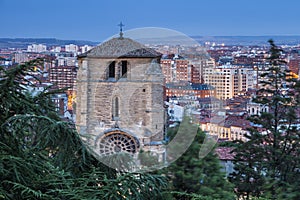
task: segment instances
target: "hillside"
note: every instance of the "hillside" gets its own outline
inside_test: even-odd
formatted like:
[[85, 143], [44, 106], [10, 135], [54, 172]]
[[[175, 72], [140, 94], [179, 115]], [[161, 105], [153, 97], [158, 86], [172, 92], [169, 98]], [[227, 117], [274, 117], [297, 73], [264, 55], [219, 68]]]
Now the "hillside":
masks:
[[26, 49], [28, 45], [35, 44], [43, 44], [49, 46], [61, 46], [69, 44], [73, 44], [81, 46], [84, 45], [89, 45], [93, 46], [99, 44], [99, 42], [86, 41], [82, 40], [63, 40], [52, 38], [0, 38], [0, 48], [19, 48]]

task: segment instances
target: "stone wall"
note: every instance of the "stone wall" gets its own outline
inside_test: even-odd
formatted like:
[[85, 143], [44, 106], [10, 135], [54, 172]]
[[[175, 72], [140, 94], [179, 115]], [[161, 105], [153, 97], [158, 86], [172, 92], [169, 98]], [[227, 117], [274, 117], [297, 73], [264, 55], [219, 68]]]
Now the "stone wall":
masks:
[[[86, 57], [79, 60], [79, 67], [77, 84], [76, 117], [76, 121], [77, 127], [83, 132], [85, 131], [90, 134], [97, 135], [106, 130], [113, 128], [117, 126], [134, 134], [139, 138], [154, 138], [157, 140], [162, 140], [164, 131], [164, 122], [165, 114], [163, 98], [164, 94], [163, 86], [164, 82], [164, 78], [159, 65], [149, 58], [110, 59], [108, 58], [90, 58]], [[127, 78], [113, 79], [108, 79], [108, 66], [112, 61], [116, 61], [116, 67], [118, 67], [118, 63], [124, 60], [128, 60]], [[114, 97], [119, 97], [119, 102], [120, 114], [117, 121], [113, 120], [112, 115], [112, 104]]]

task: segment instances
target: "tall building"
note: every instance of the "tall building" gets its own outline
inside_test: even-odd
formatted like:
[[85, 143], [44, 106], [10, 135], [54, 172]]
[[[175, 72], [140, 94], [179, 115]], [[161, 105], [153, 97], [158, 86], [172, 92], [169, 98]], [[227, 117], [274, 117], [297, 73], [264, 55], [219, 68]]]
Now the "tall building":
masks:
[[163, 73], [165, 77], [165, 81], [166, 83], [175, 82], [186, 82], [191, 81], [191, 66], [189, 63], [189, 61], [181, 56], [173, 54], [165, 56], [162, 60], [161, 58], [161, 64]]
[[21, 64], [22, 63], [28, 62], [30, 59], [30, 55], [27, 53], [17, 52], [19, 53], [15, 53], [14, 56], [14, 62], [17, 63]]
[[192, 82], [193, 83], [203, 83], [203, 69], [214, 66], [214, 62], [213, 59], [207, 57], [202, 55], [191, 55], [187, 54], [186, 58], [179, 55], [171, 54], [169, 55], [164, 56], [161, 60], [161, 64], [163, 72], [165, 76], [165, 79], [166, 83]]
[[204, 83], [203, 75], [204, 73], [204, 69], [209, 68], [211, 68], [215, 66], [214, 60], [211, 58], [200, 56], [199, 55], [195, 58], [190, 60], [191, 68], [191, 82], [194, 83]]
[[77, 72], [77, 67], [73, 66], [57, 66], [51, 65], [51, 67], [49, 69], [49, 80], [52, 84], [56, 85], [59, 89], [65, 89], [65, 91], [73, 91], [75, 88]]
[[161, 144], [164, 137], [165, 116], [164, 105], [164, 77], [161, 70], [160, 63], [161, 54], [151, 49], [146, 47], [135, 41], [128, 38], [124, 38], [121, 33], [119, 37], [107, 41], [87, 52], [78, 56], [78, 62], [79, 68], [77, 82], [76, 121], [76, 125], [80, 134], [88, 134], [95, 138], [95, 152], [100, 155], [112, 155], [120, 152], [124, 152], [135, 155], [142, 149], [148, 151], [154, 152], [159, 155], [159, 159], [163, 158], [164, 151]]
[[222, 65], [224, 66], [220, 66], [213, 68], [205, 68], [204, 75], [204, 79], [205, 83], [213, 86], [216, 90], [216, 97], [220, 99], [228, 99], [233, 97], [239, 94], [244, 93], [250, 88], [254, 88], [254, 73], [253, 69], [247, 68], [242, 68], [230, 65]]

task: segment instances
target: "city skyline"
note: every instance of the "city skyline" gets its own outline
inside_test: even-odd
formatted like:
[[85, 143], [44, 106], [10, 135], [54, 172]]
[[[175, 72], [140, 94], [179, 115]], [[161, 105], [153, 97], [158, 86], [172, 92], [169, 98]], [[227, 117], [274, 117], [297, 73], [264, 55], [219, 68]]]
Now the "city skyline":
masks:
[[2, 27], [0, 34], [0, 38], [51, 38], [102, 41], [118, 33], [119, 29], [117, 25], [122, 21], [125, 25], [124, 29], [125, 31], [137, 28], [150, 27], [157, 27], [171, 29], [190, 36], [235, 36], [286, 35], [300, 35], [300, 29], [297, 25], [300, 14], [296, 9], [300, 6], [300, 2], [288, 0], [284, 2], [277, 0], [273, 1], [269, 0], [262, 1], [254, 0], [250, 2], [234, 0], [222, 1], [224, 0], [194, 1], [185, 2], [173, 1], [160, 1], [154, 0], [146, 2], [142, 4], [135, 1], [119, 1], [115, 0], [102, 2], [89, 0], [84, 2], [78, 0], [68, 1], [35, 1], [0, 0]]

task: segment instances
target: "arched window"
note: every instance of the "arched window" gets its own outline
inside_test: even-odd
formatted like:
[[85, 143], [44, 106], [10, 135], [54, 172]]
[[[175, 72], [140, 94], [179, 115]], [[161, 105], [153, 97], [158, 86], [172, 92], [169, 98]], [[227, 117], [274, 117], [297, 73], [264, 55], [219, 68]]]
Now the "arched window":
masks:
[[115, 61], [111, 62], [109, 65], [109, 69], [108, 78], [115, 78]]
[[114, 99], [113, 97], [112, 106], [112, 120], [118, 120], [119, 118], [120, 111], [119, 108], [119, 97], [115, 97]]

